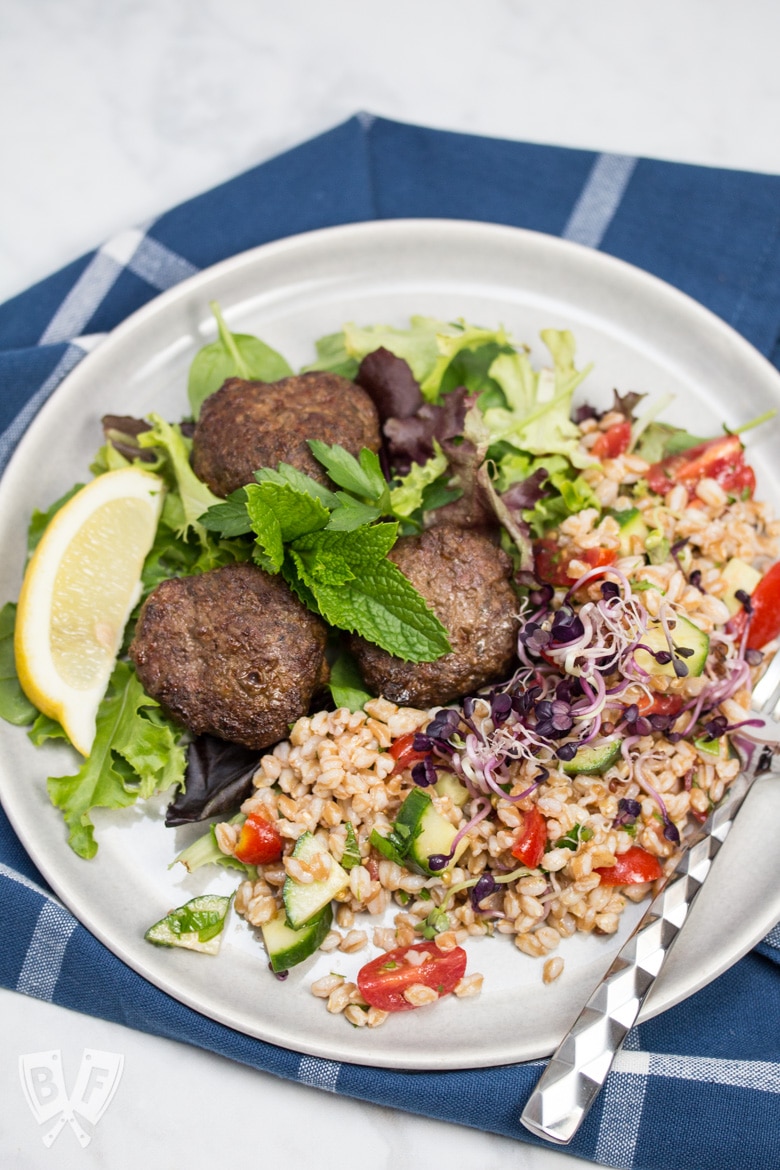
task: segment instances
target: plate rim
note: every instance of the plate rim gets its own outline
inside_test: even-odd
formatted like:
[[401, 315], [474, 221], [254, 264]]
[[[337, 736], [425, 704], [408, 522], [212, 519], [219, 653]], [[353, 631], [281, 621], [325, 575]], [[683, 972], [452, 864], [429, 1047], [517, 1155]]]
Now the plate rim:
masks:
[[[93, 367], [98, 369], [113, 347], [172, 305], [198, 297], [201, 288], [261, 261], [266, 257], [277, 258], [312, 246], [356, 238], [446, 235], [497, 240], [502, 237], [572, 257], [607, 274], [613, 272], [672, 304], [675, 300], [686, 314], [693, 315], [703, 328], [723, 336], [739, 357], [765, 376], [770, 372], [780, 393], [780, 374], [746, 338], [711, 310], [681, 290], [625, 260], [546, 233], [485, 221], [418, 218], [362, 221], [320, 228], [266, 242], [210, 265], [152, 299], [125, 318], [63, 379], [29, 424], [0, 477], [0, 490], [10, 471], [24, 461], [28, 442], [33, 444], [38, 426], [45, 426], [50, 410], [55, 410], [62, 388], [91, 378]], [[248, 1032], [226, 1014], [205, 1007], [177, 985], [175, 969], [169, 982], [146, 970], [120, 942], [85, 922], [80, 913], [72, 910], [78, 921], [133, 970], [179, 1002], [237, 1031], [283, 1048], [287, 1046], [254, 1030]], [[756, 945], [773, 923], [756, 927], [755, 935], [716, 965], [672, 994], [652, 994], [640, 1015], [640, 1023], [688, 998], [725, 971]], [[393, 1056], [390, 1061], [335, 1055], [332, 1043], [312, 1044], [306, 1037], [304, 1046], [296, 1041], [293, 1050], [347, 1063], [393, 1068], [465, 1068], [494, 1066], [508, 1061], [488, 1059], [475, 1063], [407, 1062]], [[69, 910], [72, 906], [67, 880], [63, 891], [55, 873], [49, 872], [48, 859], [42, 863], [31, 855], [31, 859]], [[30, 849], [2, 792], [0, 784], [0, 800], [26, 852]]]

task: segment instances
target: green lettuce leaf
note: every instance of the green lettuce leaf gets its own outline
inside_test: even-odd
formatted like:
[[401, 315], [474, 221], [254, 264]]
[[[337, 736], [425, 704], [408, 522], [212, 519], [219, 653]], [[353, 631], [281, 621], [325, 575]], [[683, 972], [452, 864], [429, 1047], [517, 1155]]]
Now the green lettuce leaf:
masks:
[[153, 427], [138, 436], [139, 445], [144, 448], [160, 448], [167, 457], [166, 476], [173, 484], [181, 511], [177, 527], [181, 536], [191, 530], [202, 540], [206, 540], [205, 530], [199, 522], [200, 518], [209, 508], [222, 502], [195, 474], [190, 464], [191, 442], [184, 438], [178, 425], [168, 423], [157, 414], [152, 414], [148, 417]]
[[433, 439], [434, 453], [424, 464], [413, 464], [409, 473], [398, 480], [397, 485], [390, 491], [390, 505], [394, 516], [407, 517], [423, 505], [425, 489], [434, 483], [447, 470], [448, 461], [438, 442]]
[[[343, 350], [358, 363], [368, 354], [381, 347], [404, 359], [408, 363], [424, 397], [429, 401], [436, 402], [444, 391], [454, 388], [445, 382], [448, 371], [457, 357], [466, 351], [477, 351], [486, 346], [508, 347], [511, 342], [503, 329], [492, 330], [470, 325], [462, 321], [450, 323], [435, 318], [415, 316], [410, 319], [410, 328], [403, 329], [382, 325], [360, 328], [353, 323], [345, 325], [343, 333]], [[485, 376], [480, 364], [466, 363], [463, 373], [468, 377], [460, 380], [471, 389], [483, 389], [482, 382]]]
[[179, 742], [181, 731], [160, 712], [158, 704], [145, 693], [133, 669], [121, 660], [114, 669], [106, 695], [98, 710], [96, 735], [91, 752], [75, 775], [48, 778], [47, 786], [52, 803], [63, 812], [69, 831], [69, 845], [78, 855], [87, 859], [94, 856], [98, 849], [90, 813], [94, 808], [121, 808], [184, 781], [185, 753]]
[[492, 407], [483, 412], [485, 423], [490, 433], [491, 444], [503, 442], [531, 455], [544, 456], [555, 454], [564, 455], [575, 467], [585, 467], [593, 463], [593, 458], [579, 448], [579, 430], [571, 420], [572, 397], [575, 389], [587, 375], [591, 367], [578, 371], [574, 365], [574, 340], [571, 332], [548, 329], [540, 333], [553, 358], [553, 369], [534, 370], [527, 353], [501, 354], [492, 364], [490, 374], [500, 386], [508, 403], [508, 408]]
[[15, 726], [25, 726], [31, 724], [38, 714], [37, 709], [26, 697], [19, 682], [16, 670], [14, 648], [14, 633], [17, 604], [8, 602], [0, 610], [0, 717]]

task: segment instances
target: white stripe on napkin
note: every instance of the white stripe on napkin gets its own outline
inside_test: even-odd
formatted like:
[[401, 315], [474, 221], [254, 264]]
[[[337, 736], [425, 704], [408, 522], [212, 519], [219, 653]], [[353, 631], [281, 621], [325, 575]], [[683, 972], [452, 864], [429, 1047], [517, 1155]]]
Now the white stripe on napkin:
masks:
[[69, 340], [80, 334], [92, 318], [124, 269], [128, 269], [158, 290], [166, 289], [197, 272], [196, 268], [183, 258], [157, 241], [148, 238], [143, 230], [136, 228], [125, 231], [112, 238], [97, 251], [62, 302], [40, 339], [39, 344], [50, 344]]
[[780, 949], [780, 923], [778, 923], [768, 934], [763, 941], [767, 944], [775, 948]]
[[727, 1060], [718, 1058], [695, 1057], [661, 1054], [650, 1054], [649, 1069], [650, 1075], [707, 1082], [780, 1094], [780, 1066], [772, 1062]]
[[339, 1071], [341, 1067], [339, 1063], [308, 1056], [302, 1056], [297, 1072], [297, 1080], [301, 1083], [330, 1092], [336, 1092]]
[[163, 291], [196, 274], [199, 270], [185, 259], [150, 237], [144, 236], [127, 265], [131, 271], [152, 286]]
[[595, 248], [599, 246], [619, 206], [638, 161], [635, 157], [622, 155], [602, 153], [596, 159], [586, 182], [577, 200], [562, 234], [564, 239]]
[[79, 336], [67, 347], [59, 361], [46, 380], [32, 396], [0, 436], [0, 474], [4, 470], [14, 450], [31, 421], [56, 388], [86, 354], [98, 345], [107, 335], [103, 333]]
[[608, 1078], [603, 1090], [603, 1111], [594, 1158], [597, 1162], [614, 1165], [633, 1166], [647, 1086], [648, 1054], [635, 1051], [623, 1051], [617, 1055], [613, 1072]]
[[48, 900], [54, 902], [58, 905], [62, 905], [53, 895], [24, 875], [12, 869], [3, 863], [0, 863], [0, 876], [5, 877], [39, 894]]
[[76, 919], [61, 906], [48, 900], [40, 911], [16, 986], [16, 991], [47, 1001], [51, 1001], [59, 978], [67, 944], [77, 924]]

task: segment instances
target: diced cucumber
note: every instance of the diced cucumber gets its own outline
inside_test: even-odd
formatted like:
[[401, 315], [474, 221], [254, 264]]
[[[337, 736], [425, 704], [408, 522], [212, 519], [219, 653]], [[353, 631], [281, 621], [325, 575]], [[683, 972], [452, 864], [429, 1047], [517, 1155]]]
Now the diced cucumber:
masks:
[[[685, 664], [689, 676], [701, 675], [705, 667], [709, 650], [709, 636], [687, 619], [676, 614], [667, 621], [675, 650], [692, 651], [680, 656], [680, 661]], [[651, 621], [641, 640], [643, 644], [649, 647], [653, 654], [643, 649], [638, 649], [634, 655], [637, 666], [651, 675], [661, 675], [673, 678], [677, 677], [674, 661], [662, 664], [657, 662], [653, 653], [669, 650], [666, 634], [660, 622]]]
[[204, 895], [191, 900], [183, 906], [172, 911], [164, 918], [152, 926], [145, 934], [145, 939], [158, 946], [179, 947], [213, 955], [217, 954], [220, 948], [222, 931], [231, 900], [230, 896]]
[[449, 797], [453, 805], [459, 808], [463, 808], [469, 799], [469, 792], [452, 773], [446, 772], [440, 772], [435, 787], [436, 792], [443, 797]]
[[748, 596], [752, 594], [761, 577], [761, 573], [746, 562], [735, 556], [729, 560], [722, 572], [722, 577], [727, 584], [727, 588], [721, 599], [726, 605], [732, 617], [742, 608], [742, 603], [735, 597], [736, 591], [744, 591]]
[[621, 744], [619, 740], [614, 740], [601, 745], [587, 746], [580, 748], [571, 760], [561, 763], [562, 770], [568, 775], [576, 775], [581, 774], [588, 775], [601, 773], [607, 770], [619, 756], [621, 751]]
[[648, 529], [640, 509], [636, 507], [631, 507], [620, 511], [611, 510], [610, 514], [618, 523], [620, 530], [619, 536], [620, 542], [620, 555], [625, 556], [644, 553], [644, 541], [648, 535]]
[[449, 856], [457, 830], [435, 807], [429, 794], [422, 789], [416, 788], [411, 791], [398, 811], [394, 826], [396, 834], [409, 841], [406, 862], [413, 868], [426, 875], [434, 875], [444, 872], [454, 865], [468, 844], [465, 839], [460, 842], [453, 857], [442, 870], [434, 870], [429, 866], [430, 856]]
[[644, 548], [648, 557], [650, 564], [654, 565], [663, 564], [669, 559], [671, 545], [661, 529], [655, 529], [647, 533], [644, 543]]
[[300, 963], [312, 955], [319, 947], [330, 930], [333, 916], [331, 904], [329, 902], [317, 917], [299, 929], [293, 929], [287, 924], [285, 912], [281, 912], [268, 922], [261, 926], [264, 944], [268, 953], [272, 968], [274, 972], [284, 971]]
[[288, 876], [285, 880], [282, 893], [287, 920], [291, 928], [297, 929], [312, 922], [332, 899], [344, 891], [349, 883], [349, 876], [343, 868], [310, 832], [305, 832], [297, 841], [291, 857], [310, 864], [318, 855], [328, 869], [328, 877], [305, 884]]
[[720, 758], [722, 753], [721, 744], [725, 741], [726, 747], [725, 756], [730, 759], [737, 758], [738, 754], [731, 743], [725, 736], [721, 738], [700, 738], [694, 740], [694, 747], [701, 753], [715, 759]]

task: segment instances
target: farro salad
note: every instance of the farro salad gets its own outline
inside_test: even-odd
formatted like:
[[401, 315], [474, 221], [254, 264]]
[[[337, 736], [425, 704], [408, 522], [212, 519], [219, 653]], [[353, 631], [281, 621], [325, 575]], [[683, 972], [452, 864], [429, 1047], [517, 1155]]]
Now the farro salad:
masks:
[[[778, 635], [780, 575], [772, 565], [779, 530], [765, 506], [752, 499], [752, 479], [737, 439], [720, 440], [661, 465], [629, 451], [631, 426], [618, 410], [583, 416], [578, 424], [580, 451], [601, 457], [580, 472], [594, 503], [563, 520], [534, 543], [535, 578], [516, 606], [518, 667], [511, 678], [455, 705], [419, 711], [372, 698], [357, 713], [342, 709], [299, 719], [288, 738], [264, 757], [242, 814], [275, 826], [283, 854], [239, 885], [234, 908], [263, 932], [275, 967], [273, 927], [285, 913], [284, 884], [319, 882], [324, 871], [294, 857], [288, 846], [311, 832], [343, 872], [333, 925], [318, 942], [321, 949], [364, 953], [372, 946], [390, 957], [362, 968], [354, 982], [336, 974], [316, 981], [311, 991], [357, 1026], [376, 1026], [391, 1011], [433, 1002], [443, 994], [475, 995], [483, 976], [448, 966], [470, 936], [506, 935], [522, 953], [541, 958], [544, 982], [556, 980], [565, 966], [560, 944], [577, 931], [607, 935], [617, 932], [627, 900], [642, 901], [683, 839], [689, 817], [703, 821], [741, 768], [734, 744], [757, 727], [749, 712], [749, 692], [766, 644]], [[250, 830], [233, 822], [216, 827], [216, 843], [227, 856], [250, 857]], [[416, 823], [426, 837], [401, 834]]]
[[[483, 976], [467, 968], [468, 937], [506, 935], [521, 952], [540, 959], [545, 984], [562, 975], [568, 936], [616, 933], [627, 902], [645, 899], [684, 838], [689, 819], [704, 820], [736, 775], [760, 728], [749, 712], [749, 690], [780, 633], [779, 524], [754, 496], [755, 480], [737, 432], [702, 438], [657, 420], [667, 403], [615, 392], [611, 409], [572, 402], [582, 378], [568, 331], [543, 331], [552, 364], [539, 370], [504, 331], [415, 317], [409, 329], [349, 326], [317, 343], [317, 361], [300, 375], [258, 339], [230, 333], [217, 309], [219, 340], [199, 353], [189, 375], [190, 423], [108, 417], [95, 476], [140, 467], [158, 477], [165, 501], [108, 690], [96, 713], [93, 745], [77, 775], [49, 779], [51, 801], [64, 812], [72, 847], [86, 859], [98, 849], [89, 813], [174, 787], [166, 824], [211, 821], [208, 830], [176, 858], [191, 871], [212, 863], [238, 871], [235, 898], [204, 894], [160, 919], [146, 934], [150, 942], [216, 953], [230, 906], [258, 933], [276, 977], [320, 951], [355, 954], [354, 980], [333, 973], [310, 988], [356, 1027], [376, 1027], [393, 1012], [480, 993]], [[30, 728], [34, 743], [68, 735], [51, 713], [29, 704], [12, 673], [13, 605], [4, 607], [2, 716]], [[32, 549], [68, 499], [32, 521]], [[271, 640], [262, 669], [247, 657], [247, 642]], [[314, 395], [320, 432], [308, 433], [302, 404]]]

